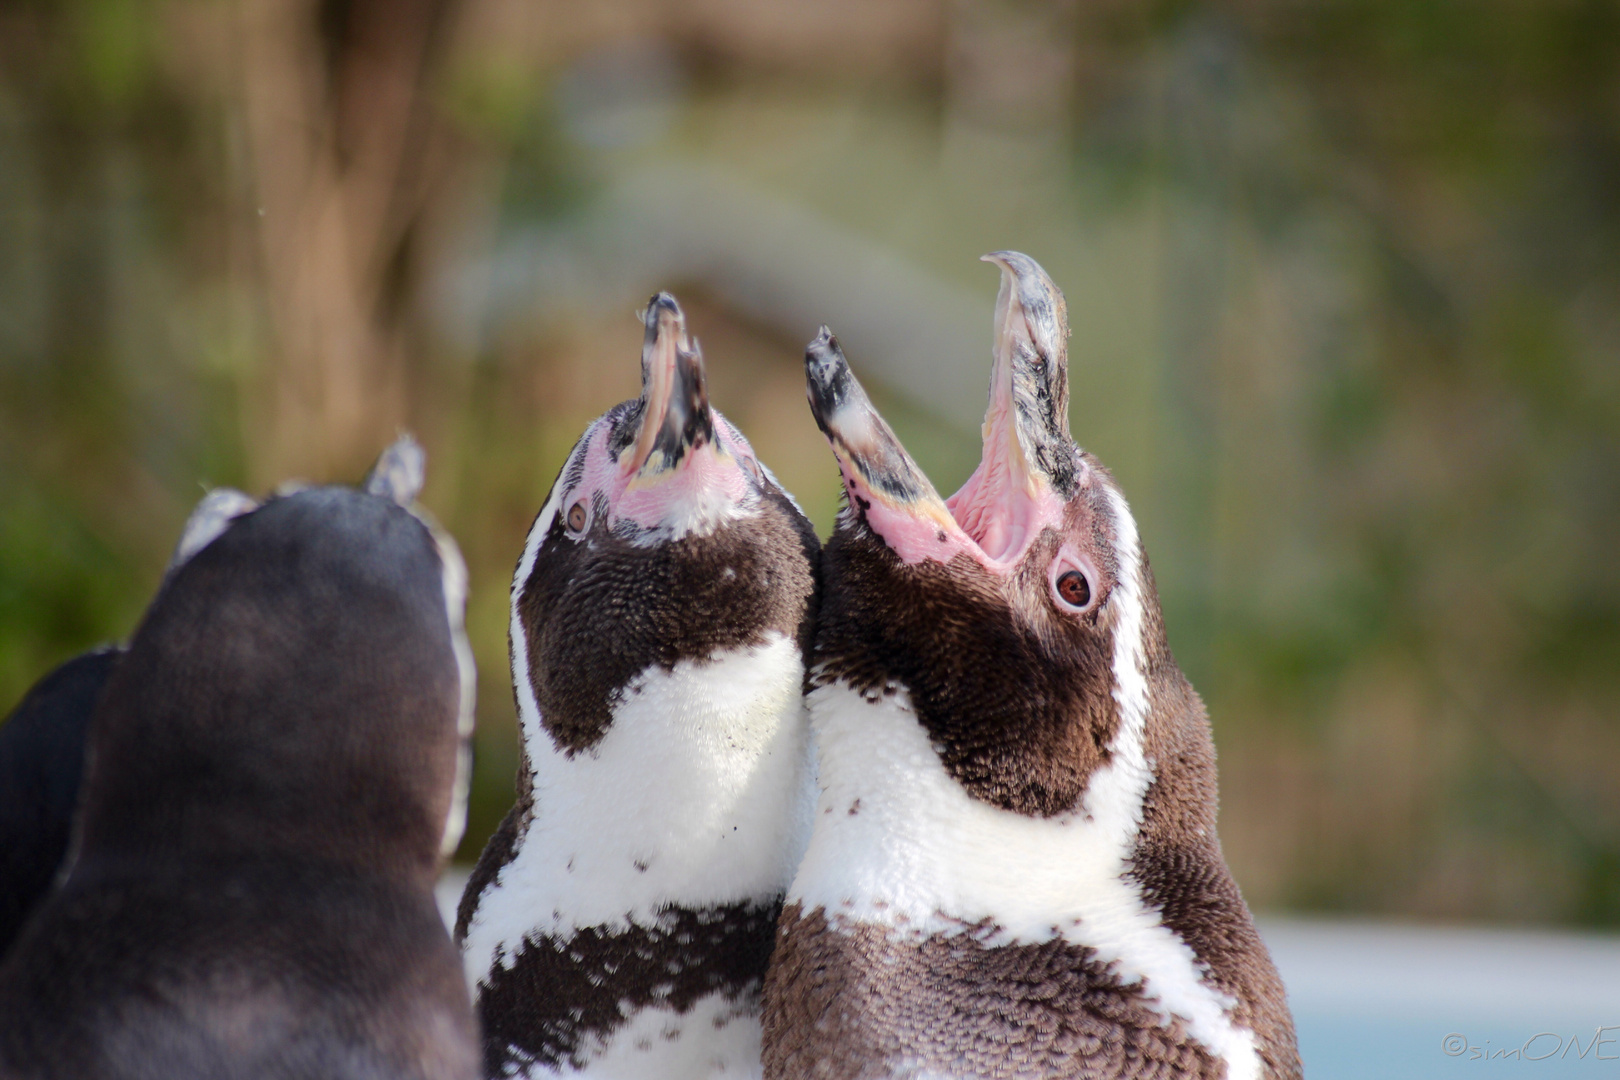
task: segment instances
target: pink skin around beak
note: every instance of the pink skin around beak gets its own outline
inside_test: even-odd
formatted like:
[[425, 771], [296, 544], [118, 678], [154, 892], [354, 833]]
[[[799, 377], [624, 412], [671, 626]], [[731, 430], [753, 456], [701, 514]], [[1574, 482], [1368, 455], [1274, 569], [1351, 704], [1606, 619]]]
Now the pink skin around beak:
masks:
[[745, 441], [713, 413], [708, 400], [704, 363], [699, 345], [688, 337], [682, 310], [670, 293], [659, 293], [652, 298], [645, 313], [641, 403], [634, 436], [614, 458], [608, 447], [612, 433], [604, 423], [595, 432], [588, 447], [582, 489], [604, 492], [614, 520], [627, 520], [644, 529], [668, 528], [678, 533], [722, 518], [747, 495], [748, 484], [739, 460], [752, 454]]

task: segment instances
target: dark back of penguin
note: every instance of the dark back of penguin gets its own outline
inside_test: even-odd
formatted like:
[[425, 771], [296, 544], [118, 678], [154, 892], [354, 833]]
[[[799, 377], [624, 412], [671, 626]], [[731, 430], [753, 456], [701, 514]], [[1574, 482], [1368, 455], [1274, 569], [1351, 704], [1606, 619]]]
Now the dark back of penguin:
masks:
[[86, 780], [81, 863], [104, 857], [153, 859], [263, 855], [330, 862], [431, 883], [454, 778], [458, 682], [437, 550], [423, 525], [394, 503], [345, 488], [318, 488], [273, 501], [235, 523], [174, 574], [159, 594], [107, 689], [96, 720]]

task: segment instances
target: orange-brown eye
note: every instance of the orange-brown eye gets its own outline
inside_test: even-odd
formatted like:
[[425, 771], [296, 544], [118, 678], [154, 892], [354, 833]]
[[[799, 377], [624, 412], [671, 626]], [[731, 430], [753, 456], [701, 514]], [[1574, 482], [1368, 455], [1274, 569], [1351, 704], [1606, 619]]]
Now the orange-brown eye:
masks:
[[1056, 584], [1057, 592], [1064, 603], [1077, 609], [1082, 609], [1089, 603], [1091, 596], [1090, 586], [1084, 574], [1077, 570], [1069, 570], [1058, 577]]
[[587, 513], [584, 503], [580, 501], [575, 503], [568, 512], [567, 519], [568, 528], [575, 533], [583, 531], [587, 522]]

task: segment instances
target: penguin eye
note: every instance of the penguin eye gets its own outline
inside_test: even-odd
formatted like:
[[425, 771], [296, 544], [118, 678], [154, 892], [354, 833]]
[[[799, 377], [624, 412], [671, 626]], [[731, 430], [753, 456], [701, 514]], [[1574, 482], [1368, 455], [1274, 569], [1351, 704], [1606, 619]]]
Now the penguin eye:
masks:
[[1090, 602], [1092, 591], [1089, 583], [1084, 573], [1076, 569], [1071, 569], [1058, 576], [1056, 583], [1056, 591], [1064, 604], [1077, 610], [1083, 610]]
[[570, 532], [579, 533], [585, 529], [588, 519], [588, 515], [583, 499], [573, 505], [569, 510], [567, 516], [567, 525]]

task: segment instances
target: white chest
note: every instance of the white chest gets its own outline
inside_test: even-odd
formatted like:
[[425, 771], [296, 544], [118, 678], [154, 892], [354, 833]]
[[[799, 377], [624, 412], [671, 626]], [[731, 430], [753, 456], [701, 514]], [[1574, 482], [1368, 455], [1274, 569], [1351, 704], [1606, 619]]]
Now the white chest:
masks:
[[524, 935], [567, 936], [579, 927], [652, 923], [656, 909], [669, 904], [694, 907], [766, 898], [785, 889], [805, 846], [812, 793], [801, 689], [802, 661], [794, 640], [775, 634], [767, 643], [700, 663], [682, 662], [671, 671], [651, 667], [627, 686], [607, 733], [594, 748], [570, 757], [556, 749], [534, 715], [522, 717], [533, 774], [534, 808], [529, 828], [483, 898], [465, 937], [464, 958], [471, 979], [489, 971], [499, 950], [510, 956]]
[[1078, 812], [1044, 820], [1004, 811], [974, 799], [947, 773], [903, 692], [871, 703], [841, 684], [814, 690], [808, 703], [818, 752], [820, 792], [810, 844], [787, 897], [807, 913], [820, 907], [835, 925], [840, 919], [889, 928], [893, 936], [949, 935], [988, 921], [1000, 930], [977, 939], [990, 946], [1062, 939], [1090, 947], [1128, 983], [1141, 981], [1143, 995], [1156, 1001], [1161, 1013], [1182, 1016], [1193, 1036], [1227, 1061], [1233, 1079], [1258, 1075], [1253, 1033], [1233, 1026], [1228, 1013], [1235, 1003], [1203, 980], [1203, 967], [1184, 941], [1164, 925], [1126, 875], [1129, 851], [1140, 823], [1142, 796], [1152, 775], [1139, 746], [1116, 745], [1112, 762], [1093, 773]]

